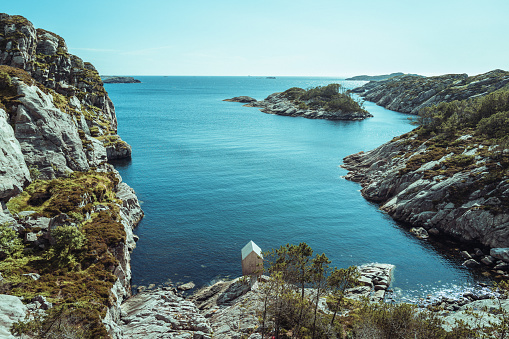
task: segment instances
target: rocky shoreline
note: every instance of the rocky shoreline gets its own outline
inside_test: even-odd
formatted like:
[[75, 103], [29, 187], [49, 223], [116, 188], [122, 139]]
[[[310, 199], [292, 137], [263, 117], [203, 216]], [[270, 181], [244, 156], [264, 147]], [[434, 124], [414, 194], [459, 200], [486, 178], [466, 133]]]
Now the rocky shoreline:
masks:
[[[160, 338], [239, 338], [243, 336], [253, 339], [261, 338], [258, 318], [263, 308], [263, 286], [270, 278], [263, 275], [259, 280], [255, 281], [247, 277], [238, 278], [230, 281], [221, 281], [200, 290], [187, 299], [182, 298], [176, 286], [170, 286], [142, 292], [126, 300], [121, 306], [122, 312], [120, 320], [120, 326], [125, 338], [136, 338], [143, 335]], [[347, 298], [359, 300], [366, 298], [374, 302], [383, 301], [391, 283], [394, 265], [384, 264], [368, 264], [357, 267], [360, 274], [359, 286], [348, 290]], [[320, 312], [330, 313], [324, 296], [320, 301]], [[315, 292], [311, 289], [307, 289], [305, 294], [310, 297]]]
[[223, 100], [224, 101], [245, 103], [244, 107], [258, 107], [262, 113], [286, 116], [297, 117], [302, 117], [310, 119], [343, 120], [362, 120], [373, 116], [365, 111], [344, 111], [340, 110], [332, 111], [321, 108], [317, 109], [303, 108], [297, 104], [294, 101], [287, 98], [284, 93], [273, 93], [263, 100], [259, 101], [253, 98], [246, 96], [241, 96]]
[[[411, 157], [400, 156], [410, 151], [411, 146], [403, 138], [391, 141], [369, 152], [361, 152], [344, 158], [342, 166], [350, 172], [344, 178], [361, 183], [361, 193], [366, 199], [380, 204], [380, 209], [386, 212], [396, 220], [408, 223], [414, 227], [409, 231], [424, 239], [431, 237], [438, 239], [443, 235], [451, 236], [461, 242], [472, 244], [478, 243], [490, 249], [486, 254], [478, 248], [469, 253], [465, 251], [461, 252], [466, 267], [487, 267], [495, 276], [508, 277], [507, 272], [509, 260], [509, 240], [507, 236], [508, 229], [505, 225], [509, 222], [509, 213], [496, 213], [492, 210], [476, 208], [492, 201], [484, 192], [490, 188], [479, 190], [463, 203], [459, 205], [454, 200], [455, 187], [466, 187], [474, 183], [478, 169], [455, 174], [450, 177], [425, 177], [423, 172], [437, 164], [425, 163], [417, 170], [401, 174]], [[498, 185], [503, 193], [509, 188], [509, 184], [502, 182]], [[412, 151], [416, 155], [427, 150], [423, 146], [418, 152]]]

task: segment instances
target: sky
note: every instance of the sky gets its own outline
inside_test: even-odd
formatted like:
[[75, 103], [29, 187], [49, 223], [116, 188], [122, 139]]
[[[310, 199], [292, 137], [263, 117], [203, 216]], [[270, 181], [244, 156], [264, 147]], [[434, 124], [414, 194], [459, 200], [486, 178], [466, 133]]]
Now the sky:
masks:
[[509, 0], [432, 0], [422, 1], [400, 0], [309, 0], [305, 1], [295, 0], [140, 0], [89, 0], [85, 1], [35, 0], [15, 0], [2, 3], [0, 11], [12, 15], [23, 15], [36, 26], [61, 35], [66, 41], [70, 52], [93, 64], [102, 75], [141, 75], [294, 76], [325, 76], [344, 77], [364, 74], [373, 75], [399, 72], [432, 75], [456, 73], [479, 74], [495, 69], [509, 70], [509, 46], [507, 38], [509, 31]]

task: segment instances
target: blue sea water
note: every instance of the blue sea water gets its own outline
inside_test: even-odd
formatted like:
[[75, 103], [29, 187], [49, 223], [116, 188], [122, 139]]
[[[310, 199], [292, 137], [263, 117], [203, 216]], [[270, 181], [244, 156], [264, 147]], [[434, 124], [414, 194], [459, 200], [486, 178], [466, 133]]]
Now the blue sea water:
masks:
[[261, 99], [272, 93], [296, 86], [304, 88], [338, 82], [351, 89], [363, 83], [330, 78], [309, 78], [287, 77], [272, 79], [249, 77], [138, 77], [142, 84], [105, 84], [106, 88], [116, 107], [120, 136], [133, 147], [132, 161], [115, 164], [124, 180], [135, 189], [146, 216], [135, 231], [140, 238], [132, 255], [133, 285], [143, 285], [193, 281], [200, 287], [223, 277], [236, 277], [241, 274], [240, 250], [251, 239], [265, 251], [289, 243], [307, 242], [316, 253], [325, 253], [332, 261], [332, 265], [340, 267], [375, 262], [395, 264], [393, 287], [405, 296], [418, 297], [430, 293], [450, 293], [474, 286], [478, 278], [449, 256], [445, 255], [429, 242], [416, 239], [403, 228], [360, 195], [360, 185], [343, 179], [346, 171], [339, 167], [343, 157], [356, 152], [369, 150], [413, 128], [407, 115], [387, 110], [368, 102], [365, 106], [375, 117], [361, 121], [337, 121], [313, 120], [264, 114], [256, 108], [245, 108], [242, 104], [221, 101], [235, 96], [246, 95]]

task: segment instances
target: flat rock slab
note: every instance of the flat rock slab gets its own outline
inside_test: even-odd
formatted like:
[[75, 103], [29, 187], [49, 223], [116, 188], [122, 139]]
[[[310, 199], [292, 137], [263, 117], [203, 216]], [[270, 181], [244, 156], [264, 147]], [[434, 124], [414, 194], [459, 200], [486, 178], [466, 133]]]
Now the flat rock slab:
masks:
[[348, 290], [346, 296], [347, 298], [359, 300], [360, 299], [367, 298], [372, 301], [376, 302], [384, 300], [386, 292], [391, 283], [393, 269], [394, 271], [395, 266], [391, 264], [383, 264], [373, 263], [371, 264], [366, 264], [358, 267], [358, 270], [361, 275], [360, 280], [361, 285]]
[[122, 304], [121, 308], [122, 312], [121, 317], [121, 328], [125, 338], [211, 338], [212, 330], [209, 322], [199, 311], [195, 304], [176, 295], [171, 288], [163, 288], [152, 291], [138, 294], [130, 298]]

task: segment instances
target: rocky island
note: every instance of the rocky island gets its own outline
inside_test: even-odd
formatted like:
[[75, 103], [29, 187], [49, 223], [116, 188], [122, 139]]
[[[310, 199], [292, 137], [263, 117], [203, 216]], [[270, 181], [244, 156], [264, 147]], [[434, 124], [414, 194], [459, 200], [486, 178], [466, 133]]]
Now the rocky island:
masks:
[[141, 83], [141, 81], [132, 77], [124, 76], [102, 76], [103, 83]]
[[347, 120], [361, 120], [373, 116], [363, 108], [361, 103], [358, 102], [350, 95], [338, 84], [331, 84], [326, 86], [313, 88], [306, 90], [296, 87], [288, 89], [284, 92], [271, 94], [265, 99], [261, 101], [246, 96], [242, 96], [223, 100], [225, 101], [247, 103], [243, 106], [250, 107], [260, 107], [262, 112], [272, 114], [296, 117], [302, 117], [310, 119]]

